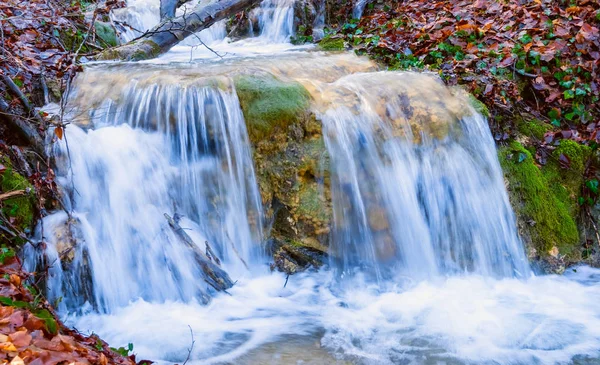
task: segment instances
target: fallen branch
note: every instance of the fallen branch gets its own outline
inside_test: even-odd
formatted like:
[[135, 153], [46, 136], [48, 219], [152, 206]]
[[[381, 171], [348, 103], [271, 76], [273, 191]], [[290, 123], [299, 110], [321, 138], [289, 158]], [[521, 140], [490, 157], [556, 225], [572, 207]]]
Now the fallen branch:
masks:
[[164, 215], [169, 225], [185, 245], [192, 250], [205, 275], [205, 281], [217, 291], [224, 291], [232, 287], [233, 283], [227, 273], [210, 260], [202, 250], [195, 244], [191, 238], [175, 220], [165, 213]]
[[25, 190], [18, 190], [9, 192], [1, 194], [0, 195], [0, 201], [2, 201], [11, 198], [21, 196], [23, 196], [27, 194], [27, 191]]
[[186, 359], [183, 363], [182, 365], [186, 365], [190, 359], [194, 347], [195, 341], [193, 331], [191, 327], [191, 326], [188, 325], [191, 335], [191, 345], [189, 349], [188, 350], [188, 354]]
[[209, 241], [205, 241], [206, 250], [206, 254], [209, 259], [212, 259], [219, 267], [221, 264], [219, 259], [212, 249], [208, 242]]

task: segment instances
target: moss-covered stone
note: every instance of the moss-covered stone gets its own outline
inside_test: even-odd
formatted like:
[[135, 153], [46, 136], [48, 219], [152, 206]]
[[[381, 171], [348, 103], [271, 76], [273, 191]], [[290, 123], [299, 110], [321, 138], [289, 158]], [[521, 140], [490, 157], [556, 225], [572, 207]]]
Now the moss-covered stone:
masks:
[[579, 235], [575, 217], [572, 211], [572, 197], [565, 193], [558, 194], [556, 188], [552, 185], [557, 177], [546, 171], [542, 170], [535, 165], [534, 160], [530, 152], [519, 143], [514, 140], [510, 145], [499, 150], [499, 158], [506, 177], [513, 207], [517, 215], [521, 236], [525, 238], [539, 256], [557, 255], [555, 247], [558, 249], [558, 254], [567, 256], [571, 259], [577, 259], [577, 248], [579, 241]]
[[542, 170], [553, 192], [560, 200], [564, 202], [569, 209], [571, 216], [577, 217], [581, 208], [578, 203], [578, 198], [584, 182], [585, 165], [592, 152], [591, 148], [571, 140], [562, 140], [559, 145], [553, 152], [547, 163]]
[[162, 53], [161, 49], [159, 45], [150, 39], [146, 39], [113, 48], [106, 49], [97, 56], [97, 60], [115, 60], [134, 61], [138, 61], [155, 58]]
[[253, 146], [253, 157], [263, 205], [266, 209], [266, 216], [271, 217], [270, 234], [271, 238], [281, 243], [282, 248], [274, 251], [277, 267], [287, 272], [293, 272], [297, 259], [291, 259], [299, 249], [324, 254], [327, 250], [331, 205], [329, 194], [328, 155], [321, 133], [321, 124], [310, 110], [310, 97], [305, 88], [298, 83], [282, 81], [269, 74], [243, 74], [234, 79], [236, 89], [245, 119], [249, 136]]
[[297, 82], [284, 82], [271, 75], [241, 75], [235, 78], [235, 86], [245, 118], [249, 135], [252, 141], [258, 141], [269, 136], [276, 129], [287, 131], [288, 127], [302, 118], [308, 109], [310, 96], [305, 88]]
[[[33, 223], [34, 213], [34, 205], [32, 197], [33, 188], [26, 178], [17, 173], [13, 168], [8, 158], [4, 158], [0, 161], [5, 167], [4, 171], [0, 176], [0, 192], [7, 193], [21, 190], [25, 191], [24, 195], [17, 196], [6, 199], [1, 202], [1, 209], [4, 216], [11, 220], [11, 224], [22, 232], [26, 234], [30, 232]], [[5, 237], [10, 240], [16, 245], [24, 243], [23, 239], [19, 238]]]
[[538, 120], [534, 120], [522, 121], [517, 122], [517, 126], [519, 133], [527, 137], [533, 137], [539, 140], [543, 139], [546, 132], [550, 131], [552, 128], [551, 126]]
[[480, 101], [473, 95], [469, 93], [468, 94], [468, 98], [471, 105], [477, 112], [487, 118], [490, 118], [491, 115], [489, 110], [485, 104]]
[[341, 51], [345, 49], [345, 42], [343, 38], [335, 38], [331, 36], [328, 36], [324, 38], [318, 43], [318, 47], [322, 50], [329, 51]]

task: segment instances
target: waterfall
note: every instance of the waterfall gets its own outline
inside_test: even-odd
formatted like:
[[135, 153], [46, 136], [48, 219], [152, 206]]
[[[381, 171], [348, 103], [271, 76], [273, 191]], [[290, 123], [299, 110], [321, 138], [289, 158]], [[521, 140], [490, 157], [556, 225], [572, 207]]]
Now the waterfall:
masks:
[[294, 8], [295, 0], [263, 0], [258, 8], [253, 13], [258, 19], [260, 30], [260, 38], [270, 43], [284, 43], [289, 41], [294, 32]]
[[356, 19], [360, 19], [362, 16], [364, 10], [369, 1], [370, 0], [357, 0], [353, 8], [353, 18]]
[[[262, 239], [261, 207], [244, 122], [235, 92], [208, 86], [181, 87], [174, 85], [139, 86], [133, 81], [122, 90], [118, 100], [109, 100], [89, 112], [94, 129], [84, 130], [75, 126], [69, 128], [63, 141], [56, 146], [55, 154], [59, 163], [57, 175], [71, 200], [66, 204], [73, 210], [79, 235], [72, 260], [52, 267], [58, 273], [47, 282], [51, 301], [62, 295], [65, 308], [74, 309], [88, 301], [98, 310], [110, 312], [136, 298], [152, 301], [183, 300], [206, 297], [207, 286], [201, 279], [200, 268], [190, 251], [168, 226], [164, 214], [183, 216], [181, 224], [204, 251], [206, 240], [229, 267], [230, 272], [244, 272], [244, 262], [254, 262], [262, 255], [259, 244]], [[49, 260], [53, 260], [66, 250], [63, 236], [50, 238]], [[65, 214], [60, 213], [63, 220], [52, 217], [43, 223], [50, 232], [64, 226]], [[68, 273], [63, 273], [63, 267], [69, 267]], [[74, 92], [84, 94], [83, 89]]]
[[[28, 270], [47, 273], [43, 289], [66, 323], [86, 333], [94, 332], [116, 347], [132, 342], [138, 355], [161, 364], [297, 364], [538, 364], [597, 363], [600, 356], [600, 270], [583, 267], [570, 269], [565, 277], [532, 275], [520, 240], [487, 121], [473, 109], [464, 91], [447, 87], [432, 73], [381, 71], [373, 62], [349, 52], [325, 53], [285, 44], [293, 34], [294, 0], [264, 0], [254, 12], [260, 23], [261, 35], [252, 41], [224, 42], [226, 24], [222, 21], [198, 36], [227, 56], [222, 59], [193, 58], [195, 40], [180, 44], [158, 60], [135, 63], [95, 63], [78, 75], [65, 112], [68, 122], [63, 137], [52, 145], [63, 208], [42, 219], [32, 240], [23, 250]], [[289, 208], [290, 237], [277, 237], [269, 228], [275, 219], [264, 200], [283, 205], [263, 184], [265, 164], [257, 155], [273, 146], [285, 162], [268, 173], [284, 175], [288, 165], [301, 164], [307, 170], [283, 180], [278, 188], [294, 190], [301, 179], [311, 179], [311, 208], [331, 207], [328, 226], [318, 230], [328, 245], [329, 260], [319, 271], [312, 269], [292, 275], [268, 270], [273, 257], [264, 252], [268, 238], [290, 240], [290, 249], [304, 244], [291, 240], [302, 228]], [[236, 284], [225, 293], [209, 288], [194, 252], [211, 250]], [[129, 7], [111, 15], [114, 20], [127, 20], [143, 31], [158, 22], [157, 0], [129, 0]], [[288, 112], [298, 104], [287, 98], [302, 99], [301, 122], [276, 136], [289, 120], [279, 121], [271, 131], [263, 109]], [[164, 213], [174, 218], [194, 243], [191, 249], [169, 225]], [[259, 99], [248, 122], [238, 96]], [[299, 148], [308, 143], [317, 150], [318, 162], [305, 160]], [[239, 75], [260, 80], [246, 90], [235, 88]], [[264, 130], [259, 141], [253, 132], [257, 125]], [[137, 35], [134, 30], [123, 35], [125, 40]]]
[[[343, 273], [358, 267], [366, 267], [381, 279], [384, 269], [394, 268], [412, 277], [430, 278], [442, 274], [454, 274], [467, 271], [489, 276], [529, 276], [529, 266], [516, 232], [515, 219], [507, 197], [494, 143], [485, 120], [474, 111], [468, 112], [468, 101], [452, 94], [434, 77], [405, 73], [380, 72], [373, 74], [357, 74], [342, 78], [328, 87], [356, 102], [349, 103], [334, 98], [333, 107], [322, 113], [325, 140], [331, 157], [334, 218], [333, 251]], [[462, 112], [464, 117], [455, 115]]]
[[111, 12], [110, 17], [115, 24], [119, 25], [122, 30], [120, 37], [122, 42], [127, 42], [137, 37], [160, 22], [160, 0], [127, 0], [127, 8], [117, 9]]

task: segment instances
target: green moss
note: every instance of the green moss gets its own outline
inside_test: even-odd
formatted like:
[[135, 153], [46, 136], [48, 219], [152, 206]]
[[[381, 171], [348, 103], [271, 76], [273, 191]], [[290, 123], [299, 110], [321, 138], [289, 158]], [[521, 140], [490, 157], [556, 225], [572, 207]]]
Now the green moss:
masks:
[[[115, 30], [110, 23], [101, 22], [97, 21], [95, 24], [95, 29], [97, 37], [101, 39], [108, 45], [113, 47], [118, 45], [118, 39]], [[105, 46], [102, 43], [101, 46]]]
[[[34, 208], [32, 198], [28, 195], [19, 196], [3, 200], [1, 204], [2, 213], [7, 217], [11, 219], [14, 226], [23, 232], [28, 233], [33, 222]], [[20, 190], [32, 191], [32, 187], [28, 180], [13, 170], [8, 159], [5, 159], [1, 162], [7, 167], [0, 177], [0, 183], [1, 191], [4, 193]], [[24, 243], [19, 238], [17, 244]]]
[[473, 95], [469, 93], [468, 94], [469, 101], [472, 107], [480, 114], [489, 119], [491, 115], [486, 105], [480, 101]]
[[[549, 185], [554, 193], [569, 209], [571, 216], [576, 217], [579, 213], [579, 205], [577, 200], [580, 195], [580, 190], [584, 182], [585, 164], [592, 152], [590, 147], [578, 143], [570, 140], [562, 140], [559, 146], [553, 152], [546, 165], [542, 170]], [[561, 160], [565, 161], [561, 166]]]
[[300, 215], [321, 221], [328, 221], [329, 217], [323, 195], [321, 193], [318, 183], [307, 183], [301, 185], [298, 192], [299, 201], [296, 213]]
[[243, 75], [235, 78], [235, 86], [246, 122], [251, 140], [256, 142], [269, 136], [276, 127], [286, 132], [287, 127], [305, 116], [309, 106], [309, 95], [306, 89], [300, 84], [296, 82], [284, 82], [270, 75]]
[[319, 42], [318, 46], [321, 50], [330, 51], [340, 51], [345, 49], [345, 43], [343, 38], [333, 38], [332, 36], [328, 36], [324, 38]]
[[572, 257], [576, 256], [579, 237], [577, 226], [574, 217], [570, 211], [571, 201], [563, 194], [557, 194], [548, 178], [548, 174], [540, 170], [534, 163], [531, 153], [518, 142], [512, 142], [509, 147], [502, 148], [499, 152], [499, 158], [509, 184], [509, 188], [516, 213], [522, 222], [528, 222], [528, 231], [531, 236], [532, 243], [539, 253], [547, 254], [554, 246], [558, 247], [560, 254]]
[[552, 128], [551, 126], [542, 122], [538, 120], [532, 120], [530, 121], [521, 121], [517, 123], [518, 130], [522, 135], [530, 137], [534, 137], [539, 140], [543, 139], [546, 132], [550, 131]]

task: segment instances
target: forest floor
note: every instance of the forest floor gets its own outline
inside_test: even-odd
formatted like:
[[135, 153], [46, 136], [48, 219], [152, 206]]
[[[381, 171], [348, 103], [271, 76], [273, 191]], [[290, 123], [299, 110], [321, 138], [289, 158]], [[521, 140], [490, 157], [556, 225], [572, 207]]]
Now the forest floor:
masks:
[[[31, 275], [23, 271], [21, 264], [11, 251], [3, 248], [0, 254], [0, 319], [0, 362], [12, 365], [21, 365], [28, 364], [35, 365], [68, 363], [83, 364], [97, 364], [101, 365], [112, 364], [136, 364], [135, 355], [131, 354], [132, 347], [110, 348], [108, 344], [95, 335], [85, 336], [76, 331], [65, 326], [58, 318], [50, 305], [33, 285], [27, 283]], [[149, 361], [141, 361], [137, 364], [149, 364]]]

